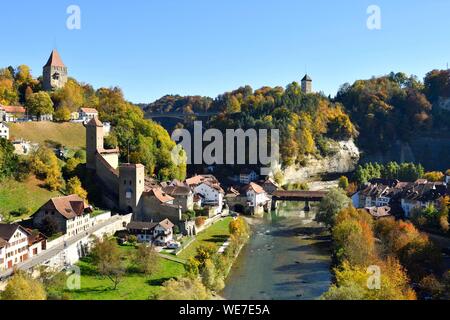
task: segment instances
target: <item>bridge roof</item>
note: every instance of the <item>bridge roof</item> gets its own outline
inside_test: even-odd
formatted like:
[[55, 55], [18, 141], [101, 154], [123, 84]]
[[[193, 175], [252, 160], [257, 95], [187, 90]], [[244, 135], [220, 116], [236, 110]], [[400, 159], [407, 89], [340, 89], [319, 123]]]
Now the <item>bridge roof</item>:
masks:
[[290, 191], [278, 190], [273, 193], [273, 196], [281, 198], [291, 198], [289, 197], [295, 198], [299, 198], [297, 197], [304, 198], [322, 198], [326, 196], [328, 192], [324, 191]]

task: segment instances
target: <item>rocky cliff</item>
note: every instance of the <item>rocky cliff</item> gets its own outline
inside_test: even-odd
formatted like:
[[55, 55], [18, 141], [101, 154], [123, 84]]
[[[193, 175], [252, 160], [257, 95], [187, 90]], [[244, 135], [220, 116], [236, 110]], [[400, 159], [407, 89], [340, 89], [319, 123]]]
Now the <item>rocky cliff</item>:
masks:
[[292, 166], [288, 167], [283, 170], [284, 180], [285, 184], [306, 181], [325, 174], [335, 174], [351, 172], [355, 170], [360, 158], [360, 151], [353, 140], [348, 141], [342, 141], [338, 143], [339, 146], [334, 154], [334, 155], [318, 159], [312, 156], [307, 159], [305, 166]]

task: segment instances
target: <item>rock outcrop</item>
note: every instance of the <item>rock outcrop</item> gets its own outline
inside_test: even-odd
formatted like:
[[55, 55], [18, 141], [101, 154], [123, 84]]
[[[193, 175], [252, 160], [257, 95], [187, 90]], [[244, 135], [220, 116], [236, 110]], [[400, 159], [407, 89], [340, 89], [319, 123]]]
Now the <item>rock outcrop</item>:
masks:
[[338, 143], [339, 147], [334, 155], [318, 159], [312, 156], [307, 159], [305, 166], [291, 166], [283, 169], [284, 183], [293, 183], [307, 181], [315, 177], [326, 174], [331, 174], [348, 173], [355, 170], [360, 158], [360, 151], [353, 140], [343, 141]]

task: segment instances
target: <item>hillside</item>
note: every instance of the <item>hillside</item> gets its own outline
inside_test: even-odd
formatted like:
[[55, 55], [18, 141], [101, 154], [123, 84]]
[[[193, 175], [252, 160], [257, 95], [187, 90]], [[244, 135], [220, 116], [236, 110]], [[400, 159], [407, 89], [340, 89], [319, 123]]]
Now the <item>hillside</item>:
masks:
[[14, 180], [4, 180], [0, 185], [0, 215], [7, 219], [9, 213], [16, 211], [22, 208], [28, 209], [28, 214], [21, 216], [16, 216], [10, 217], [14, 220], [27, 217], [28, 215], [33, 213], [51, 198], [59, 195], [59, 192], [51, 192], [44, 188], [40, 187], [41, 182], [34, 177], [30, 177], [26, 182], [18, 182]]
[[85, 148], [85, 129], [82, 124], [72, 123], [37, 122], [30, 122], [26, 123], [16, 123], [10, 125], [10, 136], [13, 138], [18, 139], [22, 138], [29, 141], [42, 144], [45, 143], [58, 143], [68, 148], [75, 149]]

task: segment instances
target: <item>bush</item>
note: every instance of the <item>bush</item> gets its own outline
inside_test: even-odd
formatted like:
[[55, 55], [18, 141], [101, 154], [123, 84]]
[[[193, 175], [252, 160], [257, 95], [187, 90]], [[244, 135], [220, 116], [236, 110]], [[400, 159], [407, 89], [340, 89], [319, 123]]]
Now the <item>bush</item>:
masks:
[[206, 220], [206, 217], [200, 216], [202, 217], [198, 217], [195, 219], [195, 223], [197, 227], [201, 227], [205, 224]]

